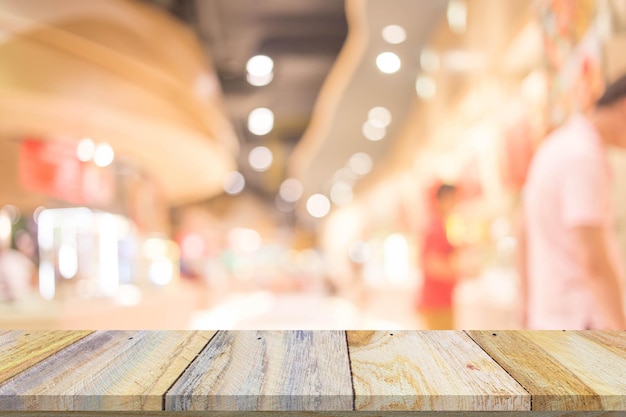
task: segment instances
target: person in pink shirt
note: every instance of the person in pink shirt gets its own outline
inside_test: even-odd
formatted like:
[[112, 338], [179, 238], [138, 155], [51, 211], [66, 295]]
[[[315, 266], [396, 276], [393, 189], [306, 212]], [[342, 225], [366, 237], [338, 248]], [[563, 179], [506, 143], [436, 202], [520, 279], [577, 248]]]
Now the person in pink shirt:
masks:
[[613, 226], [610, 167], [605, 153], [607, 145], [626, 148], [626, 74], [608, 87], [593, 109], [586, 114], [575, 114], [563, 125], [551, 133], [539, 147], [532, 161], [523, 191], [523, 211], [520, 244], [524, 326], [531, 329], [626, 329], [623, 301], [623, 255], [619, 252]]

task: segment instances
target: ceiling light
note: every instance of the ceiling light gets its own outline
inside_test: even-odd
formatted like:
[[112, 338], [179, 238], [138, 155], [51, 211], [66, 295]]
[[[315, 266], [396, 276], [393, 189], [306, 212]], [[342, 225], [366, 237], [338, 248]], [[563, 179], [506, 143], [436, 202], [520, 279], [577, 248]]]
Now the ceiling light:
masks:
[[284, 201], [292, 203], [300, 199], [302, 195], [303, 191], [303, 187], [300, 181], [294, 178], [289, 178], [282, 182], [280, 186], [279, 193], [280, 196]]
[[379, 54], [376, 60], [376, 63], [380, 71], [387, 74], [391, 74], [396, 72], [400, 69], [401, 65], [401, 61], [399, 57], [395, 53], [389, 52], [386, 52]]
[[373, 164], [372, 158], [368, 154], [361, 152], [353, 154], [348, 163], [349, 168], [357, 175], [366, 175], [371, 171]]
[[396, 25], [389, 25], [382, 29], [382, 33], [383, 39], [387, 42], [391, 44], [398, 44], [403, 43], [406, 39], [406, 32], [402, 26]]
[[370, 121], [366, 121], [363, 126], [362, 131], [365, 137], [369, 140], [374, 141], [378, 141], [384, 138], [386, 134], [386, 128], [372, 124]]
[[270, 167], [273, 161], [273, 155], [270, 149], [264, 146], [260, 146], [253, 148], [249, 154], [249, 158], [248, 158], [250, 166], [255, 170], [260, 172], [265, 171]]
[[267, 56], [263, 55], [254, 56], [248, 60], [246, 67], [248, 74], [259, 77], [267, 76], [267, 75], [272, 73], [274, 64], [272, 59]]
[[250, 113], [248, 119], [248, 128], [250, 132], [254, 134], [259, 136], [264, 135], [272, 131], [274, 124], [274, 115], [272, 111], [266, 108], [257, 108]]
[[436, 94], [436, 86], [435, 82], [432, 77], [422, 75], [417, 78], [416, 85], [416, 91], [419, 97], [423, 99], [432, 99]]
[[98, 144], [95, 148], [93, 158], [95, 165], [99, 167], [105, 167], [111, 164], [114, 160], [115, 155], [114, 151], [110, 145], [105, 143], [101, 143], [103, 144]]
[[77, 157], [80, 161], [85, 162], [89, 162], [94, 156], [95, 148], [95, 144], [90, 138], [85, 138], [80, 141], [77, 146]]
[[466, 30], [467, 24], [467, 5], [465, 0], [449, 0], [447, 11], [447, 18], [449, 26], [452, 32], [459, 34], [463, 34]]
[[310, 215], [317, 218], [322, 218], [326, 216], [330, 211], [330, 203], [329, 199], [325, 196], [321, 194], [315, 194], [308, 198], [307, 203], [307, 210]]
[[257, 75], [247, 74], [247, 80], [251, 85], [256, 86], [264, 86], [269, 84], [273, 79], [273, 72], [269, 72], [271, 73], [265, 75], [259, 76]]
[[226, 174], [223, 178], [223, 188], [225, 192], [231, 195], [235, 195], [241, 193], [245, 186], [245, 179], [241, 172], [233, 171]]
[[420, 54], [420, 65], [423, 70], [427, 72], [437, 72], [440, 68], [440, 61], [438, 53], [434, 49], [428, 48], [424, 48]]
[[339, 206], [344, 206], [348, 204], [352, 201], [353, 195], [352, 185], [344, 182], [337, 182], [332, 186], [330, 195], [332, 202]]
[[384, 107], [379, 106], [371, 109], [368, 113], [368, 119], [371, 124], [377, 127], [387, 127], [391, 122], [391, 114], [389, 110]]

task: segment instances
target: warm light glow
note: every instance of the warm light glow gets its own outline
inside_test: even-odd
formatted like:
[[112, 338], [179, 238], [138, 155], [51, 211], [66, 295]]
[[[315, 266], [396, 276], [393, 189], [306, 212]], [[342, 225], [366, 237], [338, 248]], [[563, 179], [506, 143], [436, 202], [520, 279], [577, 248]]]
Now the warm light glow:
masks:
[[223, 188], [225, 192], [231, 195], [235, 195], [241, 193], [245, 186], [245, 179], [241, 172], [233, 171], [226, 174], [223, 179]]
[[386, 133], [386, 128], [375, 125], [368, 121], [364, 123], [362, 130], [364, 136], [369, 140], [373, 141], [377, 141], [381, 140], [385, 137]]
[[257, 55], [249, 59], [246, 65], [246, 69], [248, 74], [259, 77], [267, 76], [267, 75], [272, 73], [274, 65], [273, 61], [270, 57], [263, 55]]
[[54, 242], [54, 221], [52, 212], [46, 210], [42, 210], [38, 216], [38, 245], [41, 250], [48, 250], [52, 249]]
[[440, 68], [440, 61], [438, 53], [434, 49], [428, 48], [424, 48], [420, 54], [420, 65], [423, 71], [430, 72], [437, 72]]
[[262, 172], [267, 170], [271, 165], [273, 161], [273, 155], [270, 149], [264, 146], [259, 146], [252, 149], [250, 153], [248, 158], [250, 166], [256, 171]]
[[115, 155], [114, 151], [110, 145], [105, 143], [101, 143], [96, 146], [93, 157], [94, 162], [96, 166], [101, 167], [105, 167], [109, 165], [114, 161]]
[[368, 154], [361, 152], [359, 152], [352, 155], [348, 163], [348, 166], [351, 171], [358, 175], [366, 175], [371, 171], [373, 164], [372, 158]]
[[428, 76], [422, 75], [417, 78], [415, 87], [417, 93], [419, 97], [426, 100], [434, 98], [436, 94], [436, 86], [435, 82], [432, 78]]
[[80, 161], [85, 162], [91, 161], [94, 158], [96, 146], [94, 142], [90, 138], [85, 138], [80, 141], [77, 146], [77, 157]]
[[110, 296], [114, 296], [117, 291], [119, 283], [118, 252], [117, 229], [117, 220], [115, 216], [110, 214], [101, 214], [98, 219], [99, 241], [100, 285], [103, 295]]
[[116, 303], [121, 305], [128, 306], [138, 305], [142, 299], [142, 292], [140, 288], [135, 285], [127, 284], [123, 285], [119, 285], [118, 292], [115, 298]]
[[447, 11], [447, 18], [449, 26], [452, 32], [457, 34], [461, 34], [465, 32], [467, 27], [467, 5], [465, 0], [449, 0]]
[[228, 241], [232, 248], [243, 253], [254, 253], [261, 247], [262, 241], [262, 237], [256, 230], [244, 228], [233, 228], [228, 234]]
[[8, 214], [5, 210], [0, 210], [0, 244], [5, 241], [8, 241], [11, 235], [12, 231], [12, 225], [11, 220]]
[[399, 57], [395, 53], [389, 52], [385, 52], [378, 55], [376, 62], [377, 66], [382, 73], [391, 74], [396, 73], [401, 67], [401, 61]]
[[265, 135], [271, 132], [274, 126], [274, 114], [270, 109], [266, 108], [257, 108], [250, 113], [248, 119], [248, 128], [250, 132], [256, 135], [260, 136]]
[[406, 281], [408, 278], [409, 266], [409, 254], [407, 240], [400, 234], [393, 234], [385, 238], [383, 252], [384, 250], [384, 265], [386, 274], [389, 281], [398, 283]]
[[352, 187], [350, 184], [343, 182], [337, 182], [332, 186], [330, 195], [331, 199], [335, 204], [339, 206], [343, 206], [347, 205], [351, 203], [353, 198], [353, 192]]
[[8, 216], [12, 224], [16, 224], [19, 220], [21, 216], [21, 213], [18, 207], [15, 206], [10, 204], [6, 204], [2, 209]]
[[389, 25], [383, 28], [382, 33], [383, 39], [387, 42], [391, 44], [398, 44], [403, 43], [406, 39], [406, 32], [402, 26], [396, 25]]
[[39, 290], [40, 294], [44, 299], [49, 300], [53, 299], [55, 294], [55, 272], [54, 267], [51, 263], [46, 261], [42, 261], [39, 268]]
[[253, 74], [247, 74], [246, 78], [247, 80], [251, 85], [259, 87], [267, 85], [272, 81], [274, 77], [273, 73], [269, 73], [269, 74], [261, 76], [251, 75]]
[[167, 257], [168, 253], [168, 243], [165, 239], [159, 238], [150, 238], [145, 240], [142, 246], [142, 251], [144, 256], [149, 259], [154, 260], [160, 258]]
[[58, 254], [58, 258], [59, 272], [62, 277], [67, 279], [71, 279], [77, 274], [78, 270], [78, 257], [77, 248], [73, 245], [67, 244], [63, 244], [60, 248]]
[[165, 258], [161, 258], [153, 261], [150, 265], [148, 273], [151, 282], [157, 285], [166, 285], [172, 281], [174, 273], [174, 265], [169, 259]]
[[390, 112], [387, 108], [380, 106], [371, 109], [368, 113], [368, 121], [376, 127], [381, 127], [385, 128], [391, 123], [392, 117]]
[[457, 50], [452, 50], [445, 53], [442, 58], [444, 68], [448, 71], [458, 72], [481, 71], [486, 67], [486, 56], [481, 51], [471, 51], [459, 49]]
[[326, 216], [330, 211], [331, 205], [329, 199], [325, 196], [321, 194], [314, 194], [308, 198], [307, 203], [307, 210], [310, 215], [316, 218], [322, 218]]
[[45, 210], [45, 207], [41, 206], [40, 206], [36, 208], [33, 213], [33, 219], [36, 225], [37, 223], [38, 225], [38, 219], [41, 212]]
[[294, 178], [289, 178], [282, 182], [279, 192], [280, 196], [284, 201], [288, 202], [293, 203], [299, 200], [303, 193], [303, 187], [300, 181]]

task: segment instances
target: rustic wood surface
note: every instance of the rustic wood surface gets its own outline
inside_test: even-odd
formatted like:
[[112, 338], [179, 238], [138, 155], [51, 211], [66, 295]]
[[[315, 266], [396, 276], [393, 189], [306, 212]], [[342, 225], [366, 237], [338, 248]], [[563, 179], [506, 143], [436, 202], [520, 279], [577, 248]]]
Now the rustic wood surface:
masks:
[[626, 410], [626, 332], [564, 331], [522, 332], [509, 331], [499, 332], [471, 331], [467, 333], [517, 381], [533, 395], [533, 410], [541, 411], [558, 410]]
[[90, 331], [0, 331], [0, 384], [44, 359], [48, 358], [54, 354], [91, 333]]
[[[286, 417], [417, 417], [506, 417], [624, 417], [624, 412], [614, 411], [549, 412], [519, 411], [515, 412], [499, 411], [494, 411], [487, 414], [483, 412], [454, 411], [450, 412], [440, 411], [427, 411], [423, 412], [409, 411], [391, 411], [387, 412], [355, 411], [322, 412], [286, 411], [279, 412], [269, 411], [145, 411], [139, 412], [135, 411], [117, 412], [84, 412], [77, 411], [70, 413], [69, 417], [116, 417], [122, 416], [133, 417], [273, 417], [277, 416]], [[1, 417], [67, 417], [69, 413], [53, 412], [4, 412]]]
[[193, 410], [244, 411], [261, 410], [287, 411], [291, 410], [328, 411], [352, 410], [352, 390], [349, 361], [344, 331], [233, 331], [219, 333], [191, 366], [186, 371], [165, 397], [165, 410]]
[[402, 332], [368, 331], [348, 331], [348, 340], [354, 384], [356, 410], [411, 410], [434, 411], [440, 410], [497, 411], [530, 410], [530, 395], [464, 333], [459, 331], [442, 331], [434, 332], [424, 331]]
[[430, 417], [450, 417], [476, 415], [488, 410], [490, 416], [519, 417], [530, 412], [537, 417], [602, 417], [626, 415], [626, 332], [572, 331], [533, 332], [529, 331], [119, 331], [0, 331], [0, 416], [64, 416], [71, 410], [73, 417], [125, 415], [244, 417], [269, 415], [278, 411], [285, 415], [339, 417], [354, 415], [366, 417], [382, 416], [390, 411], [396, 417], [418, 414]]
[[62, 411], [85, 410], [162, 410], [163, 395], [206, 344], [215, 332], [150, 331], [98, 331], [91, 334], [15, 376], [0, 386], [0, 410], [39, 410]]

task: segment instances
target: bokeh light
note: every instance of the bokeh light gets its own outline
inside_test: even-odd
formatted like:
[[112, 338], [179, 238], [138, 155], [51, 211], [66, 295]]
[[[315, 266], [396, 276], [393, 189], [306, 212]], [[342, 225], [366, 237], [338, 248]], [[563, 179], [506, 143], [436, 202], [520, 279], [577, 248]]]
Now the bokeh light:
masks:
[[254, 148], [250, 151], [248, 160], [251, 167], [256, 171], [262, 172], [267, 170], [271, 165], [273, 161], [273, 155], [270, 149], [264, 146], [259, 146]]

